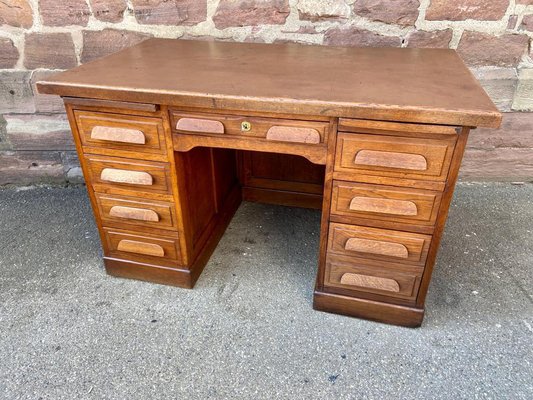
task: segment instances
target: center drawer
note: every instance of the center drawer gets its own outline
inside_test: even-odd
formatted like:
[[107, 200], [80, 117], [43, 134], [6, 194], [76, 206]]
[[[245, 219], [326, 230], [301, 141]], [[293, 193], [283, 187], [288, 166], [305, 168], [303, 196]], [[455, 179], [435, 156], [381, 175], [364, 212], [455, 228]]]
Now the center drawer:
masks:
[[441, 199], [441, 193], [427, 190], [411, 189], [387, 186], [363, 184], [340, 181], [333, 181], [333, 187], [331, 209], [331, 214], [354, 218], [362, 218], [372, 220], [379, 220], [396, 223], [409, 223], [429, 226], [433, 226], [436, 220]]
[[126, 224], [145, 227], [164, 229], [176, 230], [177, 223], [174, 204], [173, 203], [112, 195], [107, 195], [96, 193], [96, 200], [101, 218], [105, 225], [113, 224], [118, 225]]
[[281, 119], [216, 114], [183, 112], [174, 110], [170, 112], [173, 132], [188, 134], [219, 135], [261, 138], [270, 141], [310, 144], [320, 144], [325, 142], [329, 124], [328, 122]]

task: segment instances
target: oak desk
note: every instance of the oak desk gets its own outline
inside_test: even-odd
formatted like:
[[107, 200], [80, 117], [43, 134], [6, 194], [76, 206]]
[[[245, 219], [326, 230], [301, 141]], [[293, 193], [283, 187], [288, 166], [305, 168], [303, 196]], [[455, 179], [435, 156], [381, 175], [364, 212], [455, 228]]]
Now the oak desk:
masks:
[[315, 309], [408, 326], [421, 325], [425, 299], [469, 130], [475, 126], [499, 127], [500, 113], [453, 50], [350, 48], [284, 45], [199, 42], [152, 38], [136, 46], [38, 82], [39, 92], [63, 96], [102, 242], [106, 269], [112, 275], [192, 288], [242, 199], [322, 209], [318, 271], [314, 296]]

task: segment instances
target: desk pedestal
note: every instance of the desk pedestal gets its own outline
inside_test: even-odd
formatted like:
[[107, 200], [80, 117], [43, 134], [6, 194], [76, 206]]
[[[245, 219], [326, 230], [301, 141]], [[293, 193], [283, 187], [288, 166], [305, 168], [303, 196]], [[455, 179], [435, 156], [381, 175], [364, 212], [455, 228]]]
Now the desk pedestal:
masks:
[[193, 287], [242, 200], [322, 209], [317, 278], [313, 305], [315, 309], [405, 326], [420, 326], [424, 313], [424, 303], [468, 134], [468, 128], [442, 125], [427, 125], [302, 115], [176, 108], [154, 105], [128, 107], [127, 103], [81, 99], [65, 99], [66, 106], [103, 247], [106, 270], [111, 275], [189, 288]]

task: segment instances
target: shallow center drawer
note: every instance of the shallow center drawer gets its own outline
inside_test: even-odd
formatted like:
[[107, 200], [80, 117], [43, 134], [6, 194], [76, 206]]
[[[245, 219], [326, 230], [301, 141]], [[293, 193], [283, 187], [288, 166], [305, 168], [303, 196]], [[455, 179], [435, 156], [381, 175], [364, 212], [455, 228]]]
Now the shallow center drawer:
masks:
[[161, 119], [155, 118], [107, 113], [103, 113], [84, 111], [75, 111], [75, 117], [81, 141], [83, 146], [92, 147], [104, 147], [113, 149], [147, 153], [166, 153], [163, 124]]
[[104, 225], [112, 223], [125, 224], [164, 229], [176, 229], [176, 219], [175, 208], [173, 203], [148, 200], [111, 195], [105, 195], [96, 193], [96, 201], [99, 209], [100, 215]]
[[360, 184], [334, 180], [333, 187], [331, 209], [331, 214], [357, 218], [377, 219], [392, 222], [400, 222], [424, 225], [433, 225], [436, 220], [441, 199], [441, 193], [427, 190], [411, 189], [377, 185]]
[[335, 171], [348, 173], [374, 175], [402, 178], [406, 178], [439, 181], [446, 181], [456, 140], [455, 136], [442, 140], [432, 139], [399, 137], [341, 132], [338, 136], [335, 165]]
[[201, 113], [191, 113], [176, 111], [171, 111], [172, 128], [174, 132], [188, 134], [220, 135], [263, 138], [272, 141], [311, 144], [325, 143], [329, 123], [325, 122], [267, 118]]
[[421, 234], [386, 229], [372, 228], [363, 226], [351, 225], [336, 223], [330, 223], [328, 242], [328, 253], [354, 257], [360, 257], [393, 262], [424, 266], [428, 252], [432, 236]]

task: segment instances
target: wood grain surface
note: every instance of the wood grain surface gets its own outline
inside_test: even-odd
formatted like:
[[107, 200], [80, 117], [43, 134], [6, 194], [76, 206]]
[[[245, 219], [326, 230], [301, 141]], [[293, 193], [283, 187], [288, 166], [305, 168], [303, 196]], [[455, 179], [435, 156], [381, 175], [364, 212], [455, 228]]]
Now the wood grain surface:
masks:
[[112, 55], [45, 79], [37, 83], [39, 92], [67, 96], [196, 107], [239, 109], [272, 112], [278, 111], [368, 119], [497, 127], [501, 121], [500, 113], [454, 50], [446, 49], [374, 48], [350, 48], [284, 44], [235, 43], [194, 41], [154, 38]]

